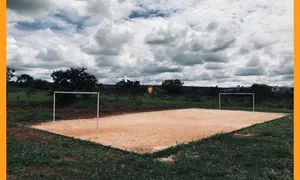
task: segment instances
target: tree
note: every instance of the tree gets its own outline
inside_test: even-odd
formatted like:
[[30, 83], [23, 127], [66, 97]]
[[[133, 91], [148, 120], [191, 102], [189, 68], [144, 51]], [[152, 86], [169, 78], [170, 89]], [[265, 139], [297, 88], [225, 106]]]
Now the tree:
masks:
[[15, 70], [10, 68], [7, 68], [6, 74], [7, 82], [9, 82], [14, 76]]
[[34, 79], [33, 87], [36, 89], [44, 90], [48, 90], [51, 89], [52, 86], [51, 83], [45, 80], [40, 79], [36, 79], [35, 81]]
[[136, 94], [138, 90], [140, 87], [140, 82], [138, 81], [133, 81], [129, 80], [125, 81], [123, 78], [122, 80], [116, 83], [117, 88], [122, 91], [127, 91], [132, 95], [135, 100], [136, 98]]
[[280, 98], [281, 102], [284, 101], [285, 101], [286, 106], [292, 109], [293, 107], [294, 100], [293, 102], [294, 96], [294, 88], [292, 87], [290, 88], [286, 91], [282, 93], [281, 92]]
[[20, 87], [28, 87], [32, 86], [34, 81], [33, 77], [29, 76], [31, 75], [25, 74], [23, 74], [18, 77], [16, 82], [17, 82]]
[[164, 90], [168, 93], [173, 94], [177, 94], [181, 93], [181, 89], [184, 83], [182, 82], [178, 79], [169, 79], [171, 80], [166, 80], [162, 82], [162, 86]]
[[213, 87], [211, 86], [208, 93], [210, 96], [214, 97], [218, 96], [218, 95], [220, 91], [218, 86]]
[[96, 89], [96, 86], [98, 81], [96, 77], [95, 76], [88, 73], [86, 68], [69, 68], [71, 69], [54, 71], [51, 75], [51, 76], [54, 81], [54, 87], [60, 89], [71, 91], [91, 91]]
[[[97, 85], [98, 81], [96, 77], [85, 71], [88, 69], [84, 68], [77, 67], [75, 68], [70, 68], [70, 69], [54, 71], [51, 75], [52, 78], [54, 82], [53, 86], [55, 90], [72, 91], [93, 91], [97, 89]], [[58, 103], [65, 104], [71, 103], [75, 101], [77, 97], [73, 94], [57, 94], [57, 99]]]
[[252, 92], [255, 94], [255, 100], [256, 102], [260, 102], [269, 97], [273, 95], [272, 91], [272, 87], [265, 84], [253, 84], [251, 87]]

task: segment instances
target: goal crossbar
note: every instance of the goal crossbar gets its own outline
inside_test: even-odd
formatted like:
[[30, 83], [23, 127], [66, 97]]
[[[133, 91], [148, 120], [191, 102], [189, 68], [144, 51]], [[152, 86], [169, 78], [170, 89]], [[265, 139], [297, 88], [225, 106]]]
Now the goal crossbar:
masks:
[[83, 94], [87, 95], [88, 94], [93, 95], [97, 95], [97, 123], [96, 127], [97, 133], [97, 137], [98, 139], [98, 135], [99, 127], [98, 129], [99, 121], [99, 101], [100, 99], [99, 92], [86, 92], [70, 91], [54, 91], [53, 94], [53, 123], [55, 123], [55, 115], [56, 111], [55, 113], [56, 98], [56, 94]]
[[70, 91], [54, 91], [55, 94], [59, 93], [64, 94], [98, 94], [98, 92], [82, 92], [72, 91], [74, 92]]
[[255, 94], [253, 93], [219, 93], [219, 109], [221, 109], [221, 95], [252, 95], [253, 101], [252, 107], [252, 111], [255, 111]]

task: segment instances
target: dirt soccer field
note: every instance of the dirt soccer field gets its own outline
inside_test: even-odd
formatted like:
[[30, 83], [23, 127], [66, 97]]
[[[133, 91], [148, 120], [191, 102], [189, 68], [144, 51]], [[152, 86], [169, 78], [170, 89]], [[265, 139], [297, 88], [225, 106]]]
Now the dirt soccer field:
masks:
[[33, 128], [47, 131], [58, 134], [96, 142], [108, 146], [138, 153], [150, 153], [164, 149], [178, 144], [185, 143], [196, 140], [219, 133], [225, 133], [240, 129], [254, 124], [268, 121], [285, 116], [285, 114], [281, 113], [250, 112], [244, 111], [216, 110], [200, 109], [182, 109], [178, 110], [172, 110], [149, 112], [129, 114], [99, 118], [99, 131], [97, 139], [96, 126], [97, 119], [60, 120], [54, 122], [48, 122], [32, 125]]

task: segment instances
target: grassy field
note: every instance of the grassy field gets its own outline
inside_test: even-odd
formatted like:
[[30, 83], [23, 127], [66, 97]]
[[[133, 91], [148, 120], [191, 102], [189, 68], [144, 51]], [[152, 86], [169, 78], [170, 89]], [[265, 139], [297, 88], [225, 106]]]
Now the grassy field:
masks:
[[19, 88], [13, 87], [15, 88], [9, 88], [10, 91], [8, 92], [7, 97], [7, 101], [10, 103], [49, 103], [52, 101], [52, 97], [50, 96], [48, 91], [34, 90], [26, 88]]
[[[293, 119], [292, 115], [266, 123], [260, 124], [231, 133], [217, 135], [185, 145], [181, 145], [152, 154], [140, 155], [102, 146], [98, 144], [44, 132], [18, 125], [20, 123], [52, 119], [51, 96], [46, 96], [47, 92], [39, 91], [35, 95], [24, 96], [23, 100], [30, 103], [24, 107], [15, 97], [25, 91], [17, 89], [8, 93], [8, 103], [13, 105], [7, 109], [7, 171], [8, 179], [75, 179], [124, 179], [173, 179], [213, 179], [252, 179], [293, 179]], [[105, 116], [119, 112], [135, 111], [167, 108], [198, 107], [217, 108], [217, 100], [210, 98], [205, 98], [200, 102], [187, 101], [183, 98], [163, 99], [140, 98], [133, 100], [127, 96], [116, 97], [108, 95], [103, 95], [101, 101], [101, 115]], [[66, 110], [58, 111], [57, 119], [71, 119], [78, 116], [82, 116], [84, 111], [89, 116], [95, 116], [96, 111], [90, 107], [96, 108], [96, 100], [79, 101], [72, 105]], [[292, 112], [292, 109], [269, 108], [257, 105], [257, 110], [264, 111]], [[169, 162], [160, 162], [159, 158], [168, 158]], [[51, 107], [38, 107], [45, 102]], [[231, 110], [239, 107], [230, 107]]]
[[[175, 147], [150, 155], [139, 155], [115, 149], [84, 141], [56, 135], [17, 125], [12, 125], [8, 126], [7, 153], [7, 174], [10, 179], [126, 179], [240, 179], [292, 179], [293, 175], [293, 120], [291, 116], [257, 125], [232, 133], [216, 135], [206, 139]], [[173, 157], [169, 163], [157, 161], [163, 157]], [[15, 118], [8, 115], [9, 120]], [[27, 121], [19, 118], [20, 121]], [[247, 136], [240, 135], [245, 133]]]

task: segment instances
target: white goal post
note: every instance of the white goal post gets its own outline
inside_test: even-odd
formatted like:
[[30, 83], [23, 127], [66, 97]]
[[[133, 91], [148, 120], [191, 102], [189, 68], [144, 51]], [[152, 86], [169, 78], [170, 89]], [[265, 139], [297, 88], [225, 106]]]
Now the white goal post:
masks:
[[96, 128], [97, 132], [97, 136], [98, 138], [98, 133], [99, 117], [99, 101], [100, 99], [99, 92], [85, 92], [69, 91], [54, 91], [53, 96], [53, 122], [55, 125], [55, 112], [56, 98], [56, 94], [78, 94], [93, 95], [97, 95], [97, 123]]
[[252, 109], [254, 112], [255, 110], [255, 94], [253, 93], [219, 93], [219, 109], [221, 109], [221, 95], [251, 95], [253, 100]]

